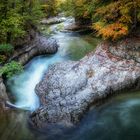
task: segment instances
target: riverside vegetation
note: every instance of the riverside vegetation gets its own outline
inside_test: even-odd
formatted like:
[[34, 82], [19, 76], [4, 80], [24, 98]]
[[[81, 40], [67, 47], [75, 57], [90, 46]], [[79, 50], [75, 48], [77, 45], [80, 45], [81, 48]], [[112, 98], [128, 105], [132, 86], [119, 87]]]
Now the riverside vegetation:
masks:
[[0, 50], [0, 57], [1, 63], [5, 63], [8, 58], [6, 56], [13, 52], [13, 50], [19, 45], [15, 43], [17, 39], [22, 38], [29, 34], [30, 30], [33, 26], [37, 26], [41, 18], [46, 17], [56, 16], [59, 12], [63, 12], [66, 15], [73, 16], [76, 22], [80, 24], [84, 24], [88, 23], [93, 32], [96, 32], [96, 35], [104, 38], [102, 39], [107, 39], [116, 40], [128, 35], [136, 31], [139, 24], [140, 18], [140, 1], [138, 0], [132, 1], [134, 0], [125, 0], [123, 1], [119, 0], [115, 1], [109, 0], [111, 1], [93, 0], [79, 0], [75, 1], [71, 0], [40, 0], [42, 1], [36, 0], [24, 0], [20, 2], [19, 0], [1, 0], [0, 5], [0, 43], [1, 43]]

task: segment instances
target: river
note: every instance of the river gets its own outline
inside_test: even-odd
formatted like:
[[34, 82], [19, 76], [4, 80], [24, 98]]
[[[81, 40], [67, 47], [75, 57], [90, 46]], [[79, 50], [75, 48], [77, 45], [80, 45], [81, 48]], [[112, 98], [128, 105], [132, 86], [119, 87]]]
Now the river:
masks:
[[35, 93], [34, 89], [36, 85], [41, 79], [44, 73], [47, 69], [49, 65], [59, 62], [63, 62], [69, 60], [77, 61], [89, 52], [95, 50], [96, 46], [100, 41], [91, 34], [84, 34], [69, 32], [61, 32], [61, 28], [63, 28], [63, 24], [67, 24], [71, 21], [68, 20], [63, 23], [49, 26], [43, 26], [43, 33], [57, 39], [60, 46], [58, 51], [56, 54], [52, 55], [38, 56], [33, 59], [26, 65], [23, 73], [14, 77], [10, 79], [7, 83], [10, 92], [11, 102], [20, 110], [14, 110], [6, 113], [0, 116], [0, 140], [63, 140], [136, 140], [140, 138], [140, 123], [139, 125], [140, 117], [140, 92], [128, 94], [123, 94], [111, 98], [101, 105], [91, 108], [89, 111], [78, 125], [71, 129], [66, 130], [62, 128], [52, 128], [44, 130], [34, 130], [28, 126], [28, 114], [33, 111], [39, 107], [39, 99]]

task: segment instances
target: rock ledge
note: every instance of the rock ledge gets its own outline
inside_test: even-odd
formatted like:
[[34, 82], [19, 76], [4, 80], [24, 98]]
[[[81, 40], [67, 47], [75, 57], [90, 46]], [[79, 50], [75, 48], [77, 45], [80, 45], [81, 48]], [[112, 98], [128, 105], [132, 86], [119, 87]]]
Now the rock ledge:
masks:
[[30, 119], [31, 123], [35, 126], [39, 127], [43, 127], [44, 125], [56, 123], [70, 124], [74, 124], [78, 122], [90, 106], [95, 102], [106, 97], [111, 94], [127, 89], [133, 89], [131, 88], [139, 89], [140, 85], [139, 83], [140, 79], [140, 64], [135, 61], [131, 59], [129, 60], [112, 55], [109, 50], [110, 46], [107, 42], [99, 45], [97, 48], [95, 53], [91, 53], [79, 61], [77, 62], [71, 61], [55, 64], [50, 66], [47, 72], [44, 76], [42, 80], [36, 87], [36, 92], [39, 97], [41, 101], [42, 106], [37, 110], [31, 114]]

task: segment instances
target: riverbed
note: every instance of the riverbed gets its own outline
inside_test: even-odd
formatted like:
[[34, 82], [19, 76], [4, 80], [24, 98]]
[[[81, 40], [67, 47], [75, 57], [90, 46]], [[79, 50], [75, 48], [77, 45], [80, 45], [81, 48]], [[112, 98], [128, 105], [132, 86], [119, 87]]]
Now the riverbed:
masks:
[[[94, 37], [91, 33], [86, 33], [65, 32], [61, 31], [63, 26], [62, 27], [62, 23], [46, 27], [43, 31], [44, 35], [48, 35], [56, 39], [57, 39], [59, 45], [60, 45], [59, 49], [57, 53], [53, 55], [38, 56], [33, 59], [27, 64], [26, 63], [24, 72], [8, 80], [7, 84], [10, 92], [11, 102], [19, 109], [10, 111], [0, 116], [0, 140], [63, 140], [136, 140], [140, 138], [140, 123], [139, 125], [140, 117], [140, 92], [127, 92], [111, 98], [100, 105], [92, 107], [88, 113], [84, 117], [79, 124], [71, 129], [60, 128], [53, 126], [52, 128], [40, 130], [36, 130], [32, 128], [28, 125], [28, 117], [29, 113], [35, 110], [39, 107], [40, 103], [38, 98], [35, 93], [34, 89], [36, 85], [41, 79], [43, 75], [49, 66], [50, 65], [55, 63], [62, 62], [70, 60], [75, 61], [79, 60], [91, 51], [94, 51], [97, 45], [100, 41], [99, 39]], [[67, 20], [64, 24], [67, 24]], [[49, 29], [49, 34], [47, 33]]]

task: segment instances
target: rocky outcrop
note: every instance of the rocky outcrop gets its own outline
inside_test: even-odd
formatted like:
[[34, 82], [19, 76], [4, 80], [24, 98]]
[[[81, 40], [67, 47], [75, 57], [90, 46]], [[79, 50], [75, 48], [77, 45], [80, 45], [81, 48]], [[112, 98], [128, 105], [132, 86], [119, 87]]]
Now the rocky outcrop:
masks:
[[7, 94], [5, 84], [4, 85], [3, 80], [1, 76], [0, 79], [0, 107], [6, 108], [5, 107], [5, 102], [9, 100]]
[[31, 114], [30, 118], [31, 122], [34, 126], [41, 127], [47, 124], [59, 123], [66, 124], [73, 124], [78, 122], [91, 105], [97, 101], [106, 97], [111, 94], [127, 89], [133, 89], [131, 88], [139, 89], [140, 85], [139, 80], [140, 82], [140, 64], [135, 61], [136, 60], [131, 59], [129, 60], [118, 57], [114, 55], [109, 51], [110, 47], [109, 43], [103, 43], [97, 47], [96, 52], [88, 55], [76, 63], [72, 61], [55, 64], [50, 66], [47, 72], [44, 76], [42, 80], [36, 87], [36, 93], [40, 98], [42, 106], [37, 110]]
[[114, 43], [111, 45], [109, 49], [111, 53], [121, 58], [129, 60], [132, 59], [139, 63], [140, 63], [140, 37], [137, 36], [137, 37], [126, 38], [126, 39], [114, 44]]
[[6, 93], [6, 88], [3, 82], [3, 80], [0, 76], [0, 99], [7, 99], [8, 101], [8, 97]]
[[52, 18], [44, 19], [39, 23], [47, 25], [57, 24], [65, 21], [67, 19], [64, 17], [50, 17]]
[[19, 62], [24, 65], [25, 64], [31, 59], [34, 57], [39, 55], [52, 54], [57, 52], [59, 46], [58, 45], [55, 39], [51, 38], [47, 38], [37, 33], [36, 32], [35, 38], [28, 44], [27, 44], [24, 46], [15, 50], [14, 55], [9, 59], [11, 60], [15, 60]]

